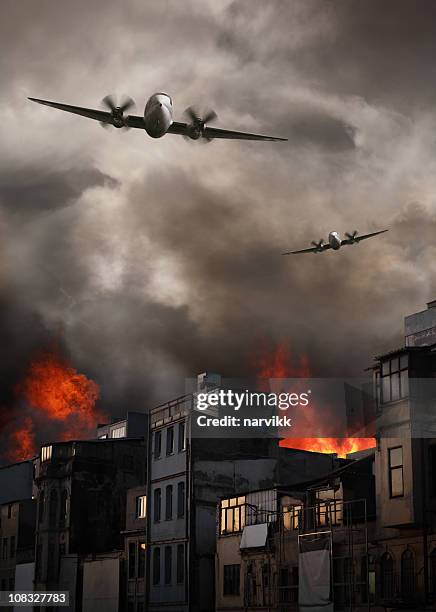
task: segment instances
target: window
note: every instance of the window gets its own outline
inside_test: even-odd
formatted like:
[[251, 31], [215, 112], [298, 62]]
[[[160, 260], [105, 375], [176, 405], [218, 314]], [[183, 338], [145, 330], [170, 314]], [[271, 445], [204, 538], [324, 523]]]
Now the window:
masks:
[[162, 432], [159, 430], [154, 433], [154, 458], [155, 460], [160, 458], [161, 457], [162, 445]]
[[166, 488], [166, 497], [165, 516], [165, 520], [172, 520], [173, 497], [173, 486], [169, 484]]
[[393, 559], [389, 553], [384, 553], [382, 556], [380, 566], [381, 573], [381, 577], [380, 594], [382, 599], [392, 599], [394, 595], [394, 570]]
[[147, 496], [144, 495], [136, 497], [136, 518], [145, 518], [146, 516], [146, 497]]
[[177, 511], [177, 516], [178, 518], [182, 518], [184, 516], [185, 512], [185, 483], [186, 482], [182, 481], [178, 483]]
[[171, 455], [174, 451], [174, 427], [172, 427], [174, 426], [168, 427], [167, 431], [166, 442], [166, 453], [167, 455]]
[[407, 397], [409, 392], [408, 385], [408, 355], [406, 354], [382, 362], [381, 367], [381, 381], [382, 403], [394, 402]]
[[145, 542], [139, 542], [138, 545], [138, 578], [144, 578], [145, 572], [146, 545]]
[[415, 586], [415, 579], [414, 558], [413, 553], [409, 548], [402, 553], [401, 560], [401, 595], [404, 600], [408, 600], [412, 599], [416, 591]]
[[186, 437], [185, 426], [185, 422], [180, 422], [178, 428], [178, 451], [181, 452], [185, 450], [186, 450]]
[[223, 595], [239, 595], [240, 587], [240, 564], [235, 564], [233, 565], [224, 565], [223, 584]]
[[220, 528], [221, 534], [237, 532], [242, 531], [245, 525], [245, 513], [246, 515], [245, 496], [224, 500], [221, 503], [221, 517]]
[[10, 555], [9, 555], [11, 559], [15, 557], [16, 547], [16, 540], [15, 536], [11, 536], [10, 541]]
[[165, 584], [171, 584], [172, 574], [172, 547], [170, 546], [165, 546], [165, 574], [164, 576]]
[[48, 461], [51, 459], [52, 455], [52, 446], [50, 445], [51, 446], [46, 446], [42, 447], [41, 452], [41, 461], [43, 462]]
[[403, 466], [403, 451], [402, 447], [396, 447], [394, 448], [388, 449], [389, 471], [389, 482], [390, 496], [391, 498], [404, 496]]
[[7, 513], [7, 517], [8, 519], [12, 518], [12, 511], [13, 505], [11, 504], [8, 505]]
[[128, 573], [129, 579], [135, 578], [136, 574], [136, 546], [135, 542], [129, 542], [128, 549]]
[[178, 544], [177, 547], [177, 583], [183, 583], [184, 581], [185, 565], [184, 544]]
[[159, 522], [161, 519], [161, 490], [162, 489], [158, 488], [154, 490], [154, 522]]
[[124, 424], [123, 426], [115, 428], [111, 431], [111, 438], [125, 438], [126, 436], [126, 427]]
[[57, 518], [58, 502], [58, 498], [56, 490], [52, 490], [50, 495], [49, 504], [49, 525], [52, 527], [56, 525]]
[[285, 530], [299, 530], [302, 526], [302, 505], [297, 505], [295, 506], [285, 506], [283, 509], [283, 525]]
[[153, 549], [153, 585], [159, 585], [160, 583], [160, 549], [161, 548], [157, 547]]

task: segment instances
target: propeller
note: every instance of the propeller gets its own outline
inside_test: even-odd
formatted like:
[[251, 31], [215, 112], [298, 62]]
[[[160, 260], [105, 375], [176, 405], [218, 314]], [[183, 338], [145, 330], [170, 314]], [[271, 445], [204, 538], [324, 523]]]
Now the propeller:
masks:
[[354, 242], [357, 235], [358, 235], [358, 231], [356, 230], [354, 230], [351, 234], [347, 232], [345, 232], [346, 237], [352, 242]]
[[321, 238], [318, 242], [314, 241], [311, 242], [311, 243], [317, 250], [321, 251], [324, 244], [324, 240], [322, 239]]
[[212, 139], [203, 136], [206, 125], [215, 121], [218, 117], [216, 113], [213, 109], [207, 109], [202, 116], [196, 107], [191, 106], [184, 110], [184, 114], [190, 123], [188, 125], [189, 134], [184, 138], [196, 140], [200, 139], [204, 142], [210, 142]]
[[105, 128], [111, 125], [117, 128], [131, 129], [126, 123], [126, 119], [123, 114], [128, 110], [136, 106], [134, 100], [128, 96], [123, 96], [119, 104], [117, 104], [115, 97], [111, 95], [108, 95], [103, 98], [102, 103], [111, 113], [111, 122], [100, 122], [100, 125]]

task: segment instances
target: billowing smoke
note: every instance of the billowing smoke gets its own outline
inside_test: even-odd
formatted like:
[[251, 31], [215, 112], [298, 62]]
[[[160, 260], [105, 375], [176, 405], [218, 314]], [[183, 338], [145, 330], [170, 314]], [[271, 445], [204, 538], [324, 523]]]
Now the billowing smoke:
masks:
[[[409, 2], [368, 0], [358, 8], [348, 2], [237, 0], [146, 3], [138, 1], [56, 3], [6, 0], [0, 32], [4, 48], [0, 60], [1, 89], [0, 188], [0, 427], [4, 437], [10, 423], [26, 413], [18, 388], [35, 358], [55, 344], [72, 368], [100, 386], [98, 409], [120, 417], [127, 409], [144, 410], [184, 390], [184, 379], [204, 370], [215, 370], [230, 378], [251, 374], [254, 355], [262, 342], [290, 345], [293, 355], [307, 355], [314, 376], [359, 376], [375, 354], [402, 345], [402, 319], [436, 296], [435, 231], [435, 80], [430, 78], [436, 49], [434, 2], [423, 1], [418, 12]], [[155, 142], [139, 131], [102, 130], [97, 123], [29, 103], [28, 95], [95, 107], [106, 93], [127, 93], [136, 99], [139, 113], [147, 96], [163, 89], [173, 96], [176, 120], [190, 103], [216, 108], [221, 126], [289, 136], [289, 143], [217, 142], [204, 146], [169, 135]], [[333, 230], [367, 232], [388, 227], [390, 232], [360, 245], [321, 255], [282, 257], [281, 251], [305, 246]]]

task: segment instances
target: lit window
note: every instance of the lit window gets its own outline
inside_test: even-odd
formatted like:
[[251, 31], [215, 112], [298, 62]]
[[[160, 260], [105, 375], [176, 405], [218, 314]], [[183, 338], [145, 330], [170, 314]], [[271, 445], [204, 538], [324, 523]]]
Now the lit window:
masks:
[[111, 438], [122, 438], [126, 437], [126, 428], [124, 424], [123, 426], [115, 428], [111, 431]]
[[388, 449], [389, 473], [389, 482], [390, 496], [391, 498], [404, 496], [403, 460], [403, 451], [402, 447], [396, 447], [394, 448]]
[[144, 495], [142, 496], [138, 496], [136, 499], [136, 518], [145, 518], [146, 516], [146, 496]]
[[295, 506], [285, 506], [283, 514], [283, 525], [285, 530], [299, 530], [302, 526], [302, 505], [297, 505]]
[[51, 459], [52, 455], [52, 446], [50, 445], [51, 446], [46, 446], [42, 447], [41, 452], [41, 461], [43, 462], [48, 461]]
[[245, 526], [246, 512], [245, 497], [240, 497], [221, 501], [221, 511], [220, 530], [221, 534], [239, 532], [243, 530]]

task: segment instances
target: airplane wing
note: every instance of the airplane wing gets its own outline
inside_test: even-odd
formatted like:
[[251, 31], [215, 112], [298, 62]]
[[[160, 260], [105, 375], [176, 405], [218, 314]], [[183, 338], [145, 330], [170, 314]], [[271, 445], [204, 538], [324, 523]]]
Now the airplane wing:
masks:
[[341, 245], [349, 245], [372, 237], [386, 232], [389, 230], [387, 229], [383, 230], [382, 230], [364, 235], [355, 237], [354, 240], [346, 239], [341, 241]]
[[[90, 118], [103, 123], [112, 124], [112, 115], [110, 112], [101, 110], [69, 105], [61, 103], [53, 102], [29, 97], [29, 100], [36, 102], [36, 103], [52, 107], [64, 111]], [[144, 119], [140, 116], [129, 115], [125, 117], [128, 127], [144, 129]]]
[[[206, 126], [203, 131], [202, 136], [208, 140], [217, 138], [226, 139], [256, 140], [273, 141], [287, 141], [287, 138], [282, 138], [266, 136], [222, 129], [214, 128]], [[188, 136], [190, 127], [187, 123], [177, 122], [173, 122], [168, 130], [168, 133], [178, 134]]]
[[213, 139], [217, 138], [226, 139], [257, 140], [268, 141], [287, 141], [287, 138], [281, 138], [248, 133], [235, 131], [216, 128], [206, 126], [204, 129], [203, 136], [208, 139]]
[[282, 253], [283, 255], [296, 254], [306, 253], [313, 252], [322, 252], [331, 248], [330, 244], [326, 243], [321, 246], [321, 251], [319, 247], [315, 247], [294, 251], [286, 252]]

